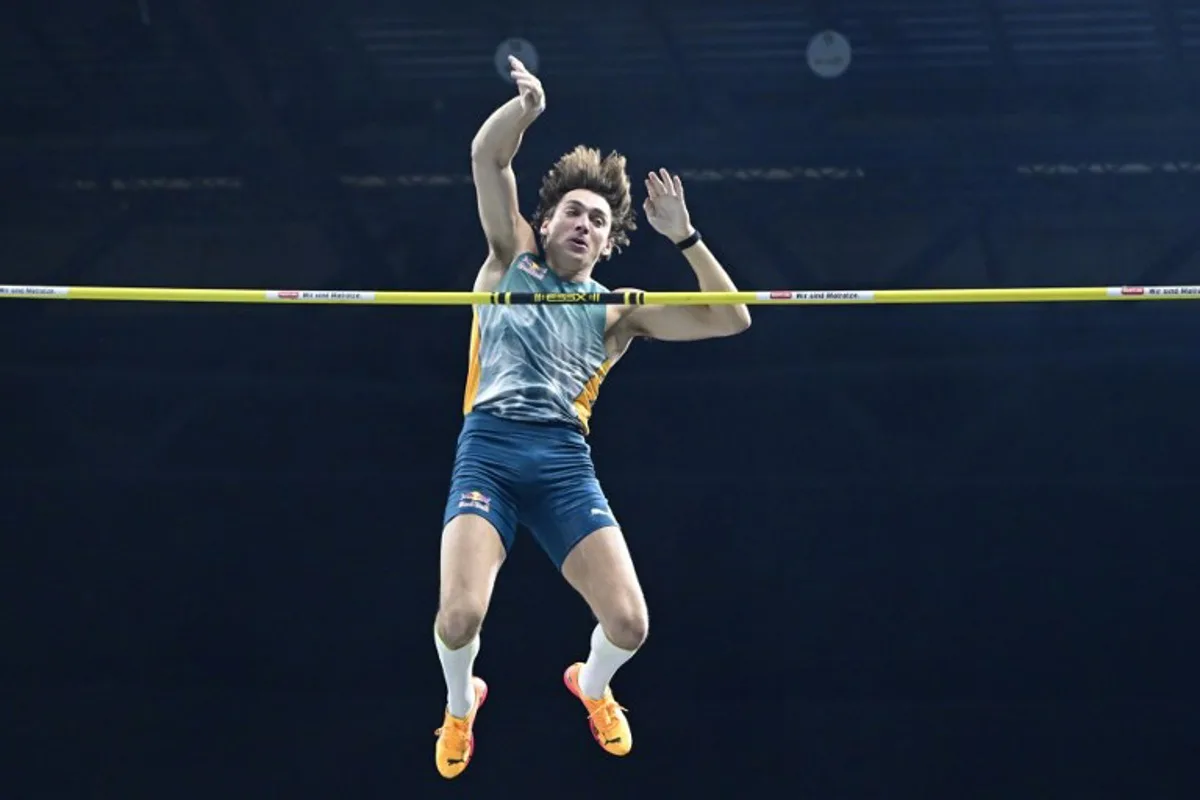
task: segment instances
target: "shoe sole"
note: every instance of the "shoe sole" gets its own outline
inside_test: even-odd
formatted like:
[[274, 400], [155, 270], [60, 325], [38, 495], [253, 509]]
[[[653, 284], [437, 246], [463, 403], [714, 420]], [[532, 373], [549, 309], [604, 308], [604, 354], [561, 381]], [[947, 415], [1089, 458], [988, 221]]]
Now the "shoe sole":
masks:
[[474, 726], [475, 720], [485, 703], [489, 693], [489, 689], [486, 683], [484, 683], [482, 692], [479, 693], [474, 714], [472, 721], [472, 730], [466, 763], [468, 766], [474, 756], [476, 743], [475, 739]]

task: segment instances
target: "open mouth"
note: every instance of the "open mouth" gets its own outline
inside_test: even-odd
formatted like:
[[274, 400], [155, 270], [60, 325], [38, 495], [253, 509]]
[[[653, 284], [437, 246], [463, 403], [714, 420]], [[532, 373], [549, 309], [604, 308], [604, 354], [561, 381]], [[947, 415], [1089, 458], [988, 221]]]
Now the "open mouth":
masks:
[[580, 252], [586, 251], [588, 248], [588, 244], [585, 238], [579, 237], [573, 237], [568, 240], [568, 245], [573, 251]]

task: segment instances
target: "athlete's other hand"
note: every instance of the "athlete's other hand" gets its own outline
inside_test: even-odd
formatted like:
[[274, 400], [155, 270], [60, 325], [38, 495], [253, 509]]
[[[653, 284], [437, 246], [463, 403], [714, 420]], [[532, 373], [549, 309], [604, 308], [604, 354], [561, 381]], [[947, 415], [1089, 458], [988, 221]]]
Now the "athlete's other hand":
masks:
[[677, 243], [687, 239], [693, 232], [685, 200], [682, 182], [678, 175], [673, 176], [665, 169], [660, 169], [658, 173], [650, 172], [646, 180], [647, 197], [644, 203], [644, 210], [651, 225], [656, 231]]
[[518, 58], [510, 55], [508, 59], [511, 68], [510, 75], [516, 84], [524, 112], [531, 114], [540, 114], [546, 107], [545, 93], [540, 80], [532, 74]]

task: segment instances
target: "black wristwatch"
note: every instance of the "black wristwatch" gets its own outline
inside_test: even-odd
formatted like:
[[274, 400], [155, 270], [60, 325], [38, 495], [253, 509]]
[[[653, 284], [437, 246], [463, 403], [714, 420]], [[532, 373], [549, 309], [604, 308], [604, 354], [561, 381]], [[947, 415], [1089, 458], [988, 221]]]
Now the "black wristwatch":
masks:
[[702, 240], [701, 234], [698, 230], [694, 230], [692, 234], [685, 239], [677, 243], [679, 250], [684, 251], [693, 246]]

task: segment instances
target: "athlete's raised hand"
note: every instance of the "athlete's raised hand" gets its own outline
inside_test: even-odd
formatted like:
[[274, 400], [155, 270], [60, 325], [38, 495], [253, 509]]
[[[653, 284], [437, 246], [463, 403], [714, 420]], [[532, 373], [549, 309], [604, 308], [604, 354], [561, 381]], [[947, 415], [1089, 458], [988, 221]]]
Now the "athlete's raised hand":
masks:
[[516, 85], [525, 113], [540, 114], [546, 107], [545, 93], [540, 80], [530, 72], [520, 60], [511, 54], [508, 58], [511, 69], [510, 74]]
[[677, 243], [686, 239], [693, 231], [685, 201], [683, 185], [678, 175], [673, 176], [665, 169], [660, 169], [658, 173], [650, 172], [646, 180], [647, 198], [644, 203], [644, 210], [651, 225], [656, 231]]

